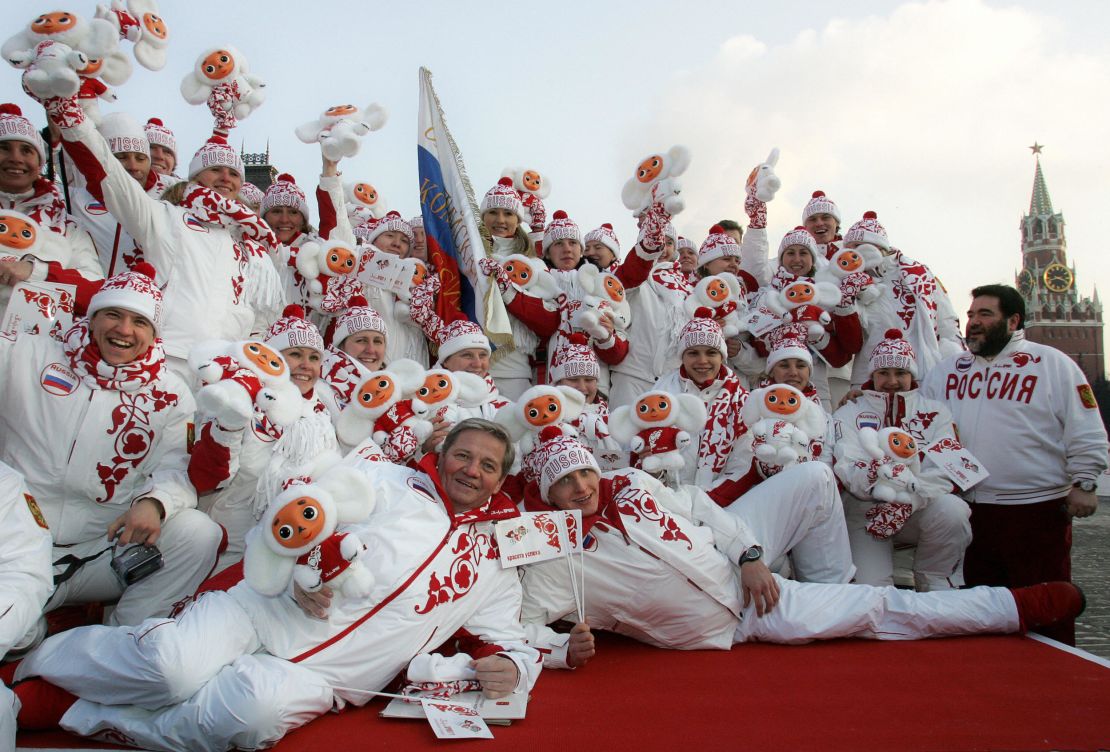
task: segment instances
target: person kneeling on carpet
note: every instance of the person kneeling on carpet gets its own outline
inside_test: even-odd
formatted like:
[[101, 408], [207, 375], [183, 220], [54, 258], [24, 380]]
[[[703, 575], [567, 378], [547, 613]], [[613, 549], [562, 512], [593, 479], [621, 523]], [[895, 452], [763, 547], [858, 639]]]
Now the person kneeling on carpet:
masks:
[[[540, 446], [541, 496], [551, 507], [582, 512], [584, 556], [550, 560], [523, 567], [524, 600], [521, 618], [531, 643], [542, 652], [548, 667], [580, 666], [583, 648], [592, 655], [591, 628], [613, 631], [659, 647], [682, 649], [729, 649], [733, 644], [752, 641], [792, 644], [843, 637], [892, 640], [989, 633], [1016, 633], [1078, 615], [1086, 604], [1082, 591], [1069, 582], [1051, 582], [1023, 588], [979, 587], [964, 590], [917, 593], [886, 587], [849, 584], [801, 583], [773, 575], [762, 560], [762, 548], [742, 520], [723, 511], [697, 487], [685, 486], [678, 493], [640, 470], [627, 469], [601, 474], [591, 453], [578, 440], [563, 436]], [[570, 635], [556, 633], [547, 626], [576, 612], [572, 576], [581, 580], [585, 568], [584, 621]]]

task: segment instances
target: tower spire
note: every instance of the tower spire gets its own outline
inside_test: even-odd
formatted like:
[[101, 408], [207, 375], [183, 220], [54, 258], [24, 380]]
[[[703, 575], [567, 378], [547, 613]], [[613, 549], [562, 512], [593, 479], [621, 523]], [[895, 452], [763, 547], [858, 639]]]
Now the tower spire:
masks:
[[1029, 213], [1031, 216], [1044, 215], [1053, 215], [1053, 211], [1051, 201], [1040, 164], [1039, 156], [1044, 146], [1035, 142], [1030, 148], [1036, 158], [1036, 165], [1033, 188], [1031, 197]]

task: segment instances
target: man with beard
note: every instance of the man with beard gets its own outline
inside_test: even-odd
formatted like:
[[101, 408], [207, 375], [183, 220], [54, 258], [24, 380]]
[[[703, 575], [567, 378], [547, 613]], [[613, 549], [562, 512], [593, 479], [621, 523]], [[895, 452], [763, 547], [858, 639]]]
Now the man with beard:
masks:
[[[1097, 509], [1096, 480], [1107, 465], [1107, 435], [1091, 388], [1077, 365], [1060, 350], [1026, 340], [1023, 329], [1025, 315], [1024, 302], [1017, 290], [1006, 285], [986, 285], [974, 289], [965, 333], [970, 352], [943, 359], [926, 375], [921, 388], [922, 395], [945, 402], [951, 410], [963, 444], [982, 462], [991, 475], [969, 493], [973, 539], [964, 559], [966, 584], [1021, 586], [1045, 581], [1070, 579], [1071, 518], [1091, 516]], [[1044, 633], [1074, 645], [1073, 622]]]

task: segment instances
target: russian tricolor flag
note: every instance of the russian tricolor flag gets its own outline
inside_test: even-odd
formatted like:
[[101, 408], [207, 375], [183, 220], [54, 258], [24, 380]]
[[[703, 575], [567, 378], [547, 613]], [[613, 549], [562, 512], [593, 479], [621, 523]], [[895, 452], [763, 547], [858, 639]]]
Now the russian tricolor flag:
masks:
[[431, 83], [431, 72], [421, 67], [417, 144], [420, 203], [430, 262], [434, 265], [442, 283], [436, 311], [446, 322], [459, 317], [459, 310], [469, 319], [482, 325], [493, 345], [506, 344], [512, 340], [507, 312], [500, 295], [490, 281], [477, 267], [477, 260], [488, 255], [486, 244], [479, 231], [478, 207], [458, 149], [445, 124], [442, 110]]

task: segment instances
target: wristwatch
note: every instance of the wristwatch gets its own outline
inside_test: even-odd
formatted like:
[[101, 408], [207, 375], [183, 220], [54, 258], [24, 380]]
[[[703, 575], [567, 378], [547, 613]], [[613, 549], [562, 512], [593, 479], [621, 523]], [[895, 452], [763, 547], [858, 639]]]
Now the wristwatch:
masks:
[[1071, 485], [1078, 488], [1082, 491], [1088, 493], [1096, 491], [1097, 487], [1097, 482], [1093, 480], [1080, 480], [1075, 482]]
[[739, 558], [738, 564], [741, 566], [746, 563], [760, 560], [763, 554], [762, 546], [754, 545], [749, 547], [743, 552]]

